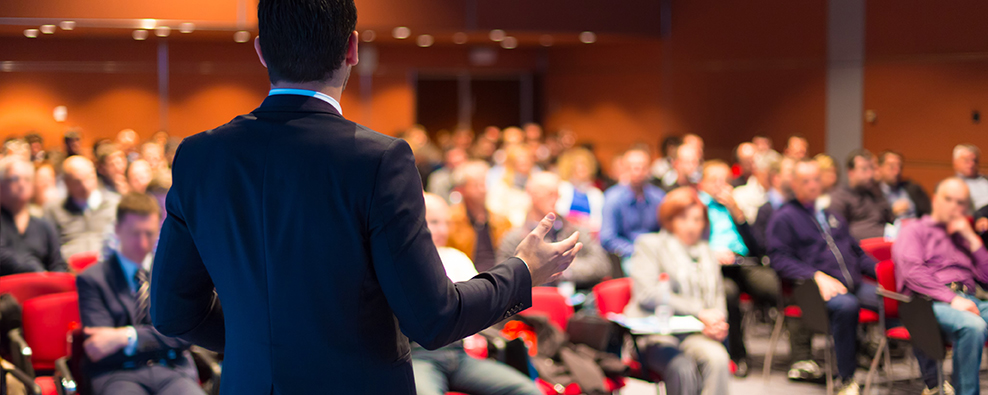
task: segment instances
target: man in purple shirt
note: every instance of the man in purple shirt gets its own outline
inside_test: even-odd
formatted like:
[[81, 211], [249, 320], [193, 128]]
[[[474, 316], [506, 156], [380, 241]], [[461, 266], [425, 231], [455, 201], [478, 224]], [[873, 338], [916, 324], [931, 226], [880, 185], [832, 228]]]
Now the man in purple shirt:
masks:
[[[970, 190], [961, 178], [948, 178], [937, 186], [932, 204], [932, 213], [903, 229], [893, 247], [892, 253], [896, 264], [897, 287], [900, 292], [924, 294], [934, 300], [933, 309], [942, 330], [953, 342], [953, 380], [957, 394], [978, 394], [980, 389], [979, 372], [983, 348], [988, 336], [988, 303], [974, 297], [976, 281], [988, 282], [988, 253], [981, 239], [974, 231], [967, 217], [970, 204]], [[932, 388], [936, 383], [936, 378], [923, 376], [927, 386]]]

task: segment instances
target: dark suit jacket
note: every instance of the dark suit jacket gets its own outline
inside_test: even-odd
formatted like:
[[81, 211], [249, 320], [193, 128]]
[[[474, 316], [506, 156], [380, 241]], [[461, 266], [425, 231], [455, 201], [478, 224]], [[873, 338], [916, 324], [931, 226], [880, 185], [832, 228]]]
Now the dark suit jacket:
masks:
[[466, 282], [453, 283], [447, 278], [425, 222], [422, 185], [408, 143], [375, 132], [347, 120], [321, 99], [295, 95], [277, 95], [266, 98], [259, 108], [220, 127], [187, 138], [178, 149], [173, 168], [174, 182], [166, 201], [167, 212], [152, 274], [152, 320], [160, 331], [215, 350], [225, 348], [222, 394], [381, 393], [415, 393], [410, 357], [409, 338], [432, 350], [481, 330], [531, 306], [531, 276], [524, 262], [514, 257]]
[[[751, 227], [757, 251], [754, 255], [766, 255], [768, 242], [767, 235], [768, 225], [775, 211], [775, 209], [770, 202], [766, 202], [758, 210], [754, 224]], [[749, 246], [754, 252], [756, 249]]]
[[122, 350], [97, 362], [86, 361], [84, 368], [89, 375], [96, 376], [118, 370], [135, 368], [145, 365], [147, 361], [168, 360], [177, 369], [193, 379], [198, 377], [191, 355], [186, 351], [191, 344], [181, 340], [165, 336], [149, 325], [133, 325], [137, 302], [134, 293], [128, 284], [118, 258], [114, 253], [108, 258], [89, 267], [76, 278], [79, 296], [80, 314], [83, 326], [88, 327], [115, 327], [134, 326], [137, 333], [137, 348], [134, 356], [126, 356]]

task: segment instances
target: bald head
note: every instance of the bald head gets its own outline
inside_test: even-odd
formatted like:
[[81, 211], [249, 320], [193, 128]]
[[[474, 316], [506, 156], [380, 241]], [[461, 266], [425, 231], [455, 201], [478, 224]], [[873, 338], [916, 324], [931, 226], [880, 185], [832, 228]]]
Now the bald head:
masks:
[[793, 175], [791, 181], [791, 187], [794, 197], [800, 202], [805, 205], [815, 202], [822, 192], [822, 187], [819, 164], [813, 160], [804, 159], [795, 162], [793, 166]]
[[959, 178], [955, 177], [951, 177], [940, 182], [937, 186], [934, 193], [931, 216], [936, 222], [947, 223], [957, 218], [967, 216], [969, 210], [971, 205], [969, 188], [965, 182]]
[[550, 212], [554, 212], [556, 204], [559, 198], [559, 188], [560, 180], [558, 176], [549, 172], [542, 172], [531, 176], [526, 185], [526, 191], [531, 199], [532, 203], [530, 215], [531, 219], [539, 220]]
[[80, 156], [71, 156], [63, 161], [64, 180], [70, 197], [78, 201], [85, 201], [98, 186], [95, 168], [92, 162], [87, 158]]
[[450, 219], [449, 208], [445, 200], [436, 194], [428, 193], [424, 193], [425, 209], [425, 216], [429, 230], [432, 236], [433, 241], [437, 247], [441, 247], [446, 246], [449, 232], [449, 225]]
[[0, 159], [0, 206], [1, 206], [13, 212], [18, 212], [26, 206], [33, 196], [34, 188], [34, 166], [28, 161], [18, 156], [11, 156]]

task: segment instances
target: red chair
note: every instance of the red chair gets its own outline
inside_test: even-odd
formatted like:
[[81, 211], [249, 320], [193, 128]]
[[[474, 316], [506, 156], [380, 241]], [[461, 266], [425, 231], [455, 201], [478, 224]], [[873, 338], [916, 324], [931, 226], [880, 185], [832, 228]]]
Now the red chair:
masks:
[[75, 275], [69, 273], [49, 272], [37, 272], [35, 273], [25, 273], [8, 275], [0, 277], [0, 294], [5, 293], [9, 293], [15, 297], [23, 305], [26, 301], [35, 297], [56, 293], [69, 292], [74, 292], [76, 288]]
[[68, 266], [77, 273], [80, 273], [89, 266], [97, 262], [99, 258], [99, 253], [95, 251], [90, 252], [82, 252], [74, 254], [68, 259]]
[[34, 371], [54, 371], [56, 366], [56, 360], [69, 354], [68, 341], [68, 334], [80, 326], [80, 316], [78, 302], [78, 294], [74, 291], [41, 296], [27, 300], [23, 304], [23, 325], [19, 336], [13, 336], [11, 340], [15, 347], [14, 351], [22, 364], [21, 368], [34, 377]]
[[597, 302], [598, 311], [602, 317], [606, 317], [608, 313], [623, 313], [626, 305], [630, 302], [632, 282], [631, 278], [625, 277], [602, 282], [593, 287], [592, 292]]
[[892, 242], [888, 241], [881, 237], [860, 240], [860, 246], [864, 251], [875, 259], [880, 262], [892, 259], [891, 252]]
[[549, 320], [558, 326], [561, 330], [566, 331], [568, 322], [570, 318], [574, 313], [574, 308], [566, 303], [566, 299], [559, 293], [557, 288], [553, 287], [534, 287], [532, 290], [532, 307], [521, 312], [520, 315], [530, 315], [537, 314], [547, 316]]

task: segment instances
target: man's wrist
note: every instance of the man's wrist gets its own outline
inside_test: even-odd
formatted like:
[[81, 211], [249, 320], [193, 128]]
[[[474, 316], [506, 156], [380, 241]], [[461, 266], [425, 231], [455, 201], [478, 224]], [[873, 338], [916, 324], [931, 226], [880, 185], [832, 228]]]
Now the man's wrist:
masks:
[[137, 334], [136, 329], [132, 326], [122, 327], [123, 343], [123, 348], [124, 354], [128, 356], [132, 356], [136, 353], [137, 343]]

